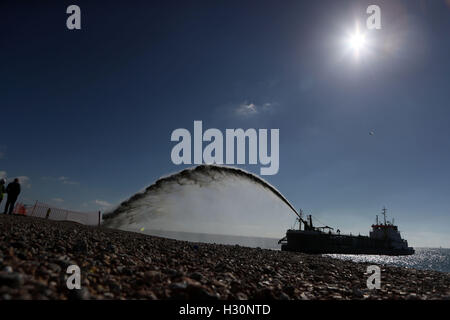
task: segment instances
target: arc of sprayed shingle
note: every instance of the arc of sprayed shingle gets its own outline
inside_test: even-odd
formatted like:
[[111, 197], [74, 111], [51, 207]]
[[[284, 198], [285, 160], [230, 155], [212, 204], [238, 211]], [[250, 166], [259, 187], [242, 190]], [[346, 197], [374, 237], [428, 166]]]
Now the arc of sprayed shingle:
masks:
[[194, 180], [192, 175], [196, 173], [203, 173], [208, 174], [209, 172], [226, 173], [245, 177], [250, 180], [261, 185], [265, 188], [273, 192], [277, 196], [291, 209], [298, 215], [297, 211], [295, 209], [285, 197], [272, 185], [260, 177], [254, 174], [239, 168], [222, 165], [209, 165], [203, 164], [195, 167], [188, 168], [173, 174], [161, 178], [141, 192], [135, 194], [128, 199], [124, 201], [112, 211], [104, 214], [103, 217], [105, 226], [113, 218], [129, 210], [132, 203], [139, 200], [144, 197], [150, 192], [159, 189], [164, 183], [171, 182], [176, 182], [183, 185], [180, 181], [182, 178], [186, 178], [190, 180]]

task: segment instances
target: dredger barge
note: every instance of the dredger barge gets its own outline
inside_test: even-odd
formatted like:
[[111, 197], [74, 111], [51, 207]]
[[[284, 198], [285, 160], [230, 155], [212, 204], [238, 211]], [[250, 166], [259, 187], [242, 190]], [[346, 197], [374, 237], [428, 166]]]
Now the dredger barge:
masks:
[[376, 216], [376, 224], [373, 224], [369, 236], [357, 235], [359, 236], [340, 234], [339, 230], [333, 232], [334, 228], [328, 226], [320, 227], [314, 227], [312, 221], [312, 216], [308, 215], [306, 219], [303, 219], [301, 209], [298, 215], [299, 228], [287, 230], [285, 237], [278, 241], [281, 246], [281, 250], [316, 254], [359, 254], [382, 255], [411, 255], [415, 252], [413, 248], [408, 246], [408, 242], [401, 238], [398, 228], [393, 222], [386, 221], [386, 207], [382, 212], [385, 221], [381, 224]]

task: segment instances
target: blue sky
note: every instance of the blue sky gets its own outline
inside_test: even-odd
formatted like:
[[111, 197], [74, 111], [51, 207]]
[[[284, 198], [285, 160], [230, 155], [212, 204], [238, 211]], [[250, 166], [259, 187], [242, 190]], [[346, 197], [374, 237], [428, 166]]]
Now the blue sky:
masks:
[[[124, 1], [105, 2], [95, 1], [3, 1], [0, 5], [0, 115], [3, 137], [0, 142], [0, 176], [23, 177], [24, 189], [21, 200], [29, 204], [39, 200], [75, 210], [92, 211], [117, 203], [164, 175], [185, 168], [172, 164], [170, 134], [177, 128], [193, 129], [193, 120], [202, 120], [204, 128], [280, 128], [280, 169], [277, 175], [263, 177], [275, 186], [296, 206], [312, 212], [321, 220], [354, 232], [367, 232], [373, 218], [386, 205], [412, 244], [450, 247], [449, 227], [450, 189], [450, 112], [449, 107], [450, 5], [447, 1], [283, 1], [283, 6], [274, 1], [215, 1], [133, 1], [133, 5]], [[381, 7], [382, 30], [367, 31], [368, 48], [356, 59], [343, 42], [358, 22], [364, 28], [368, 4], [377, 4]], [[82, 13], [82, 30], [70, 31], [66, 28], [66, 7], [71, 4], [80, 5]], [[243, 167], [258, 174], [260, 165]], [[245, 114], [246, 106], [257, 111]]]

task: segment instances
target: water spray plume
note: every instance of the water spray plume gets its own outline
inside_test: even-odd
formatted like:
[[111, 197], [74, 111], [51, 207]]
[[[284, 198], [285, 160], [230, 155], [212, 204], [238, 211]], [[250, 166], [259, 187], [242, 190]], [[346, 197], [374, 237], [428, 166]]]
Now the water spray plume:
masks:
[[134, 195], [122, 203], [114, 210], [104, 215], [104, 226], [134, 231], [166, 230], [171, 231], [249, 236], [267, 236], [278, 237], [284, 233], [286, 227], [285, 223], [292, 221], [292, 211], [298, 215], [295, 209], [289, 202], [277, 189], [261, 178], [244, 170], [227, 166], [211, 165], [202, 165], [187, 169], [158, 180], [143, 191]]

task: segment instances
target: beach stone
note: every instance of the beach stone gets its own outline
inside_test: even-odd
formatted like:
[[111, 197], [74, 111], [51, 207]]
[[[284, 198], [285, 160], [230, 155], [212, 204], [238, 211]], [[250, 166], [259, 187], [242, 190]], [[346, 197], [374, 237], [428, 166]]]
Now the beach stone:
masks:
[[171, 283], [169, 287], [171, 289], [176, 291], [177, 290], [183, 290], [187, 288], [187, 283], [185, 282], [179, 282], [175, 283]]
[[0, 286], [4, 285], [5, 286], [13, 288], [18, 288], [22, 286], [24, 282], [23, 276], [21, 274], [17, 273], [0, 273]]
[[290, 300], [289, 294], [288, 296], [286, 293], [282, 292], [278, 295], [278, 299], [281, 300]]
[[77, 241], [73, 247], [73, 249], [75, 252], [86, 253], [88, 252], [88, 245], [86, 241], [84, 240], [77, 240]]
[[60, 273], [61, 271], [61, 267], [57, 264], [53, 263], [49, 263], [48, 266], [48, 268], [56, 273]]
[[243, 292], [240, 292], [236, 293], [236, 298], [239, 300], [248, 300], [248, 296], [244, 293]]
[[1, 296], [1, 300], [12, 300], [12, 299], [11, 295], [6, 293], [7, 294], [2, 294]]
[[90, 299], [90, 295], [89, 291], [85, 288], [80, 288], [82, 289], [75, 289], [69, 290], [68, 297], [69, 300], [86, 300]]
[[195, 272], [191, 274], [190, 277], [191, 278], [197, 281], [201, 281], [205, 278], [204, 277], [201, 273], [197, 272]]
[[10, 266], [6, 266], [3, 268], [3, 272], [7, 273], [11, 273], [13, 272], [13, 268]]

